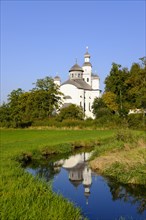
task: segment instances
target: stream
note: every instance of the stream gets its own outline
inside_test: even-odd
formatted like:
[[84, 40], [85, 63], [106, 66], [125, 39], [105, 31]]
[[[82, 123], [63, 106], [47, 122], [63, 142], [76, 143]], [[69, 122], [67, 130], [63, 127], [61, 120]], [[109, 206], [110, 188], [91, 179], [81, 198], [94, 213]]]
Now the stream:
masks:
[[88, 165], [88, 160], [92, 153], [92, 152], [79, 152], [75, 154], [70, 156], [66, 156], [59, 158], [55, 156], [48, 158], [46, 162], [34, 164], [35, 163], [30, 164], [24, 169], [28, 172], [35, 176], [46, 179], [44, 180], [52, 183], [52, 188], [56, 193], [61, 194], [66, 198], [74, 203], [74, 205], [80, 207], [82, 211], [83, 216], [91, 220], [146, 220], [146, 193], [143, 187], [133, 185], [127, 186], [120, 184], [113, 180], [99, 175], [90, 169]]

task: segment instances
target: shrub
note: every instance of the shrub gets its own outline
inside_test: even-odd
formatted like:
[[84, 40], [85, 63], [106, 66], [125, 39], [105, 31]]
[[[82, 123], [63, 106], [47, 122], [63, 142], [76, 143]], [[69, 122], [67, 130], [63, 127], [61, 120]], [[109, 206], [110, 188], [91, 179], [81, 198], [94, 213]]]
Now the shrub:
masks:
[[128, 124], [130, 128], [141, 129], [145, 129], [146, 121], [146, 116], [142, 114], [130, 114], [129, 116], [128, 114], [128, 118], [127, 121], [128, 119]]
[[130, 131], [126, 129], [125, 130], [121, 129], [122, 130], [118, 130], [116, 134], [116, 140], [121, 141], [126, 143], [127, 142], [134, 142], [136, 138], [131, 132], [132, 131]]
[[70, 119], [83, 120], [84, 116], [84, 114], [82, 108], [74, 104], [72, 104], [67, 107], [61, 109], [59, 115], [58, 113], [57, 119], [58, 121], [62, 121], [66, 119]]

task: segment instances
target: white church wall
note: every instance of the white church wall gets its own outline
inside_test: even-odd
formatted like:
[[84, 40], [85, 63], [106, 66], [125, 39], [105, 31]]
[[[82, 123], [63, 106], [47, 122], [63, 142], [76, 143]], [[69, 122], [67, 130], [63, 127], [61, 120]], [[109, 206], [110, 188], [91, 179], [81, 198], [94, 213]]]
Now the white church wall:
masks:
[[69, 96], [72, 98], [70, 99], [66, 99], [65, 98], [64, 103], [70, 103], [75, 104], [79, 106], [82, 106], [83, 108], [83, 100], [84, 96], [83, 94], [83, 90], [81, 90], [77, 88], [73, 85], [69, 84], [64, 84], [66, 85], [62, 85], [60, 88], [60, 90], [65, 96]]
[[88, 90], [86, 90], [85, 93], [86, 94], [85, 97], [85, 107], [86, 105], [85, 111], [86, 109], [85, 113], [86, 117], [92, 117], [93, 119], [92, 106], [92, 91]]
[[91, 73], [92, 71], [91, 66], [83, 66], [82, 69], [84, 70], [83, 75], [83, 77], [84, 81], [90, 85], [91, 85]]
[[70, 75], [70, 79], [81, 79], [83, 74], [82, 72], [76, 71], [72, 71], [71, 73], [70, 71], [69, 77]]
[[92, 89], [94, 90], [95, 89], [99, 89], [99, 83], [100, 85], [99, 78], [95, 78], [95, 80], [93, 77], [92, 82]]
[[101, 96], [101, 91], [99, 90], [92, 90], [92, 100], [94, 101], [95, 98], [100, 98]]
[[60, 80], [54, 80], [54, 83], [59, 86], [60, 86], [61, 83]]

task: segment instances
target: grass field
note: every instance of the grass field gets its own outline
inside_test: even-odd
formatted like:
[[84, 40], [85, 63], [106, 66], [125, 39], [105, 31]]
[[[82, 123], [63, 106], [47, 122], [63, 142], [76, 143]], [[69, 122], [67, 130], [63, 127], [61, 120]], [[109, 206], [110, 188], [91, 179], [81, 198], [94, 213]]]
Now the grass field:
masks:
[[68, 146], [69, 149], [63, 147], [63, 143], [68, 143], [76, 141], [76, 142], [81, 141], [83, 142], [96, 140], [101, 141], [109, 138], [114, 135], [114, 131], [102, 130], [103, 131], [93, 130], [25, 130], [18, 130], [10, 129], [6, 130], [2, 129], [1, 132], [1, 152], [0, 156], [1, 162], [1, 180], [0, 184], [1, 190], [1, 201], [0, 199], [1, 219], [4, 220], [14, 219], [21, 220], [30, 220], [28, 219], [39, 220], [53, 220], [57, 219], [64, 220], [72, 219], [76, 220], [81, 219], [81, 214], [79, 209], [74, 207], [70, 202], [52, 192], [51, 186], [34, 177], [27, 173], [15, 159], [17, 157], [23, 153], [30, 153], [34, 151], [40, 151], [47, 148], [51, 152], [57, 152], [72, 151], [71, 147]]

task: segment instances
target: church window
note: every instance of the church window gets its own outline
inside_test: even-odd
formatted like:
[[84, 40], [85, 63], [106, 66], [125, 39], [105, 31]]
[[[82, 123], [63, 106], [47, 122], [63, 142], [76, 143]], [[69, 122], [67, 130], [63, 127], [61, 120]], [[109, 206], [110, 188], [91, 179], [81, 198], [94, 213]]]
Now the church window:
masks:
[[89, 111], [91, 111], [90, 101], [89, 104]]
[[87, 78], [87, 82], [89, 82], [89, 78]]
[[80, 106], [82, 106], [82, 102], [80, 102]]
[[80, 73], [79, 72], [78, 77], [80, 77]]
[[74, 74], [72, 74], [72, 79], [74, 76]]

